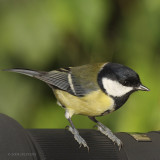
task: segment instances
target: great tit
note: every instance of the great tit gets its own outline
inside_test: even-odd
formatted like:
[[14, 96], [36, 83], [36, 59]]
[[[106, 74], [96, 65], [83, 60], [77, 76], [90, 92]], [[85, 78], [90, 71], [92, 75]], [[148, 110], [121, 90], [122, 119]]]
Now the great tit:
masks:
[[111, 130], [98, 121], [97, 121], [95, 117], [102, 116], [110, 113], [120, 108], [127, 100], [132, 93], [139, 90], [145, 91], [149, 91], [149, 89], [143, 85], [140, 80], [139, 75], [133, 70], [128, 67], [121, 64], [113, 63], [107, 62], [109, 63], [98, 63], [85, 65], [74, 67], [62, 68], [48, 72], [23, 69], [10, 69], [6, 71], [16, 72], [27, 75], [38, 79], [43, 81], [49, 85], [52, 89], [57, 99], [59, 105], [65, 109], [65, 117], [69, 122], [71, 126], [68, 127], [68, 130], [73, 134], [76, 141], [81, 145], [85, 147], [89, 148], [86, 142], [80, 135], [78, 131], [71, 120], [72, 116], [77, 114], [87, 116], [93, 121], [97, 124], [98, 129], [101, 133], [105, 135], [118, 145], [119, 149], [122, 147], [122, 143], [111, 131]]

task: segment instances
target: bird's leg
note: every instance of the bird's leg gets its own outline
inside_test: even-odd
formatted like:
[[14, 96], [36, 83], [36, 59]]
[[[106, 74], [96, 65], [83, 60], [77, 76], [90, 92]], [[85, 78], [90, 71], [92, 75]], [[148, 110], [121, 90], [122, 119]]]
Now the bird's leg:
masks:
[[75, 127], [71, 119], [71, 117], [70, 117], [68, 112], [66, 110], [65, 116], [66, 118], [69, 122], [71, 126], [68, 126], [68, 130], [73, 134], [75, 139], [80, 145], [81, 148], [82, 144], [85, 148], [86, 146], [89, 151], [89, 148], [86, 142], [80, 135], [78, 131]]
[[103, 134], [105, 135], [110, 139], [116, 144], [117, 144], [117, 146], [119, 147], [119, 151], [120, 150], [123, 144], [121, 140], [114, 135], [111, 130], [104, 125], [100, 122], [95, 119], [95, 117], [89, 117], [90, 119], [96, 123], [97, 123], [98, 130]]

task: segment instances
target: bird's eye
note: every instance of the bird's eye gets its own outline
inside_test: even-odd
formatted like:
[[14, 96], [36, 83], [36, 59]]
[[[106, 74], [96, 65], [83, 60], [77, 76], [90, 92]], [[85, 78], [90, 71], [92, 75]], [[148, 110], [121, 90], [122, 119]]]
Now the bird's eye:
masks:
[[125, 80], [123, 84], [126, 86], [127, 86], [131, 83], [127, 80]]

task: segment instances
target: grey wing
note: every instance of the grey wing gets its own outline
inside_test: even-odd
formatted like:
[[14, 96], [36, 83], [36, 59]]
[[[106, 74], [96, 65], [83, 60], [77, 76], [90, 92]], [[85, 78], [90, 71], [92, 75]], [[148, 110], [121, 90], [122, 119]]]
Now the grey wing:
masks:
[[3, 71], [7, 71], [14, 72], [18, 73], [33, 77], [34, 77], [38, 79], [43, 81], [53, 88], [56, 88], [69, 92], [69, 93], [74, 95], [74, 93], [70, 86], [70, 84], [68, 80], [69, 71], [69, 67], [68, 69], [61, 69], [48, 72], [41, 71], [37, 71], [25, 69], [7, 69]]
[[97, 85], [91, 81], [86, 79], [85, 76], [79, 77], [72, 73], [71, 68], [61, 68], [61, 69], [48, 72], [38, 71], [29, 70], [25, 69], [10, 69], [5, 71], [8, 71], [15, 72], [27, 75], [33, 77], [34, 77], [43, 81], [53, 88], [57, 88], [67, 92], [73, 95], [78, 96], [83, 96], [89, 93], [94, 90], [98, 90]]
[[54, 71], [48, 72], [45, 76], [41, 76], [41, 78], [38, 78], [44, 81], [48, 84], [52, 86], [56, 87], [69, 93], [76, 96], [80, 97], [85, 95], [91, 92], [92, 91], [99, 89], [92, 81], [87, 80], [83, 77], [78, 77], [74, 75], [68, 69], [68, 72], [63, 72], [65, 71], [57, 70], [59, 71]]
[[50, 86], [54, 88], [57, 88], [65, 91], [71, 93], [69, 94], [75, 95], [74, 91], [70, 84], [69, 79], [69, 74], [70, 76], [69, 70], [59, 69], [60, 70], [56, 70], [48, 72], [47, 72], [38, 77], [37, 78], [45, 82]]
[[74, 74], [73, 73], [71, 68], [60, 68], [62, 69], [51, 71], [49, 72], [39, 78], [40, 79], [44, 81], [50, 85], [56, 87], [69, 93], [73, 95], [78, 96], [80, 97], [85, 95], [91, 92], [99, 89], [98, 84], [93, 81], [89, 79], [86, 78], [86, 76], [78, 76]]

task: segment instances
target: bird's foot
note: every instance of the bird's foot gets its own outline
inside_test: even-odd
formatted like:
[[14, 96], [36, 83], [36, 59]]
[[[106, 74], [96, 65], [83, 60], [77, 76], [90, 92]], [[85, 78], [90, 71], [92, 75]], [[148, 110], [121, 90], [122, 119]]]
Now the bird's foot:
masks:
[[114, 144], [118, 144], [117, 145], [120, 151], [120, 149], [121, 149], [123, 145], [122, 141], [113, 134], [111, 130], [102, 124], [103, 123], [98, 122], [98, 126], [97, 124], [98, 129], [101, 133], [105, 135], [110, 139], [112, 140]]
[[80, 145], [81, 148], [82, 145], [88, 149], [89, 152], [89, 148], [86, 142], [79, 134], [78, 130], [74, 128], [73, 128], [70, 126], [67, 127], [69, 131], [73, 134], [75, 139]]

